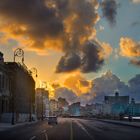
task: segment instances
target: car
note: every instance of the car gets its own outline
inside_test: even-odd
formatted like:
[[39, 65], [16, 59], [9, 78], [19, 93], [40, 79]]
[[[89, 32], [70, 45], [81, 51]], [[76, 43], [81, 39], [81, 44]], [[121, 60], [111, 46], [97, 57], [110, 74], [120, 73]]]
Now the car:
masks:
[[57, 117], [55, 116], [49, 116], [48, 119], [48, 124], [58, 124]]

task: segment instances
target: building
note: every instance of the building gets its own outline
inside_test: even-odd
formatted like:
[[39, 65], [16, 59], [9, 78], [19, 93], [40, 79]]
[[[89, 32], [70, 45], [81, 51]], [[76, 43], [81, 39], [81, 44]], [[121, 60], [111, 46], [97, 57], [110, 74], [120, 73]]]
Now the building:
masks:
[[103, 104], [97, 103], [93, 104], [88, 104], [84, 107], [81, 107], [81, 114], [82, 116], [91, 117], [99, 115], [102, 115], [103, 111]]
[[48, 116], [49, 116], [49, 92], [43, 88], [37, 88], [36, 91], [36, 114], [38, 119], [42, 119]]
[[133, 99], [132, 97], [131, 102], [128, 107], [126, 111], [126, 113], [129, 117], [129, 115], [134, 116], [140, 116], [140, 103], [135, 103], [134, 97]]
[[2, 53], [0, 53], [0, 99], [0, 121], [3, 122], [11, 122], [13, 123], [18, 122], [31, 121], [35, 116], [35, 84], [34, 80], [29, 72], [27, 68], [24, 64], [22, 65], [18, 63], [14, 62], [4, 62]]
[[76, 117], [81, 116], [81, 112], [80, 109], [81, 111], [80, 102], [77, 102], [72, 104], [69, 106], [69, 112], [70, 116], [75, 116]]
[[119, 96], [119, 93], [117, 92], [116, 91], [115, 96], [106, 96], [104, 97], [103, 112], [104, 115], [119, 116], [121, 114], [125, 114], [125, 112], [129, 104], [129, 96]]
[[64, 116], [68, 114], [68, 107], [69, 105], [66, 99], [64, 98], [59, 97], [58, 100], [58, 106], [59, 116], [63, 116], [64, 114]]
[[58, 101], [54, 100], [56, 99], [51, 99], [49, 103], [50, 108], [50, 112], [49, 115], [52, 116], [57, 116], [59, 114], [58, 105]]
[[93, 111], [95, 108], [94, 104], [89, 104], [91, 105], [87, 104], [85, 105], [87, 106], [81, 106], [80, 111], [81, 112], [81, 116], [87, 117], [91, 117], [93, 115]]
[[9, 76], [8, 77], [8, 72], [5, 67], [4, 64], [3, 55], [0, 51], [0, 122], [4, 113], [7, 113], [11, 111], [10, 108], [10, 100], [11, 96], [10, 89], [10, 81], [11, 83]]

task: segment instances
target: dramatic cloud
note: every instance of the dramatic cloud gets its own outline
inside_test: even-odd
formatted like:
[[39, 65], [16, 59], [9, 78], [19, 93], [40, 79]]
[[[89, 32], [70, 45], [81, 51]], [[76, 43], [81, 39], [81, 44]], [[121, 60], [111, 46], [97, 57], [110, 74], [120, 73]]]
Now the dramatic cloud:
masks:
[[78, 74], [74, 74], [66, 78], [64, 82], [64, 86], [74, 91], [77, 96], [79, 96], [85, 94], [89, 92], [91, 87], [91, 81], [86, 80], [82, 75]]
[[57, 66], [56, 71], [57, 73], [62, 72], [69, 72], [79, 68], [81, 64], [81, 60], [80, 56], [73, 52], [69, 52], [71, 53], [64, 54], [66, 55], [62, 57], [59, 62]]
[[66, 55], [61, 58], [57, 66], [56, 72], [60, 73], [61, 72], [68, 72], [73, 71], [78, 69], [80, 71], [84, 73], [92, 72], [96, 72], [97, 71], [101, 68], [104, 63], [104, 59], [108, 58], [112, 52], [112, 48], [109, 44], [102, 42], [104, 43], [102, 43], [95, 41], [91, 41], [93, 42], [89, 42], [84, 45], [83, 46], [80, 50], [80, 51], [76, 53], [71, 51], [67, 53], [66, 54]]
[[111, 25], [116, 23], [116, 18], [118, 5], [116, 1], [117, 0], [103, 0], [103, 2], [101, 4], [103, 15], [109, 22]]
[[93, 100], [95, 102], [99, 102], [103, 101], [105, 95], [114, 95], [115, 91], [119, 91], [120, 95], [129, 95], [129, 89], [127, 85], [119, 79], [116, 75], [115, 75], [111, 73], [113, 72], [109, 71], [107, 72], [100, 77], [93, 80], [93, 85], [90, 93], [96, 95], [95, 99], [94, 97]]
[[133, 39], [125, 37], [124, 39], [123, 36], [120, 40], [120, 52], [122, 56], [128, 57], [132, 58], [130, 57], [140, 57], [140, 43], [133, 40]]
[[104, 61], [103, 57], [100, 57], [99, 53], [101, 52], [101, 48], [100, 48], [99, 44], [93, 43], [95, 44], [91, 43], [88, 43], [87, 45], [83, 47], [83, 57], [81, 61], [81, 71], [85, 73], [94, 71], [94, 72], [100, 69], [104, 62]]
[[136, 66], [140, 66], [140, 42], [136, 42], [136, 41], [130, 38], [125, 37], [124, 39], [123, 36], [120, 40], [120, 55], [125, 56], [123, 57], [128, 57], [130, 59], [130, 63], [136, 65]]
[[[50, 44], [62, 44], [60, 43], [62, 42], [57, 39], [61, 38], [64, 28], [62, 20], [56, 15], [56, 10], [50, 8], [46, 6], [45, 1], [46, 0], [1, 0], [0, 5], [0, 18], [1, 20], [0, 25], [0, 29], [5, 35], [7, 39], [9, 38], [13, 38], [20, 42], [23, 45], [27, 45], [29, 50], [30, 47], [38, 50], [47, 47], [47, 48], [52, 47]], [[52, 42], [53, 39], [53, 43]]]
[[59, 87], [61, 88], [57, 88], [55, 91], [55, 95], [54, 93], [56, 99], [58, 99], [60, 97], [65, 98], [70, 104], [76, 102], [77, 101], [77, 97], [73, 91], [69, 89], [64, 87]]
[[84, 72], [88, 72], [97, 71], [101, 66], [103, 64], [104, 58], [99, 57], [99, 54], [102, 49], [99, 49], [100, 45], [94, 44], [92, 48], [91, 45], [87, 45], [91, 40], [95, 40], [96, 35], [96, 31], [95, 26], [98, 20], [99, 20], [99, 16], [97, 12], [98, 4], [97, 0], [59, 0], [61, 1], [55, 0], [1, 0], [0, 5], [0, 18], [1, 20], [0, 25], [0, 29], [2, 34], [5, 41], [11, 39], [15, 39], [21, 47], [23, 47], [27, 50], [31, 50], [36, 51], [40, 54], [47, 54], [42, 52], [52, 49], [55, 50], [59, 50], [65, 53], [64, 54], [58, 63], [56, 72], [67, 72], [72, 71], [79, 68]]
[[[62, 97], [66, 98], [70, 103], [80, 101], [83, 105], [91, 103], [99, 102], [103, 102], [104, 98], [104, 96], [108, 95], [113, 97], [116, 91], [120, 93], [120, 96], [127, 95], [131, 96], [130, 97], [130, 98], [134, 98], [138, 103], [140, 100], [140, 94], [139, 90], [140, 88], [140, 74], [137, 75], [129, 80], [127, 85], [125, 82], [124, 82], [114, 74], [110, 71], [107, 71], [107, 72], [99, 77], [92, 80], [93, 81], [88, 81], [83, 77], [80, 76], [82, 75], [77, 75], [69, 77], [65, 80], [64, 84], [62, 87], [56, 88], [55, 93], [55, 98]], [[85, 91], [87, 92], [84, 92]]]

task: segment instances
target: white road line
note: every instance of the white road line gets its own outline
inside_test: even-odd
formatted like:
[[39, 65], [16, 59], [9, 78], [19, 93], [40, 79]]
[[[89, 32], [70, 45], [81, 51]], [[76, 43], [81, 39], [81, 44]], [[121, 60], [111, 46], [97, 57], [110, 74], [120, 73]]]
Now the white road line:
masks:
[[42, 133], [45, 135], [45, 139], [48, 140], [48, 136], [45, 129], [44, 131], [43, 129]]
[[94, 140], [95, 139], [87, 130], [80, 122], [76, 121], [74, 122], [87, 134], [90, 138], [90, 139]]
[[48, 140], [48, 136], [46, 132], [45, 134], [44, 132], [46, 140]]
[[34, 136], [29, 139], [29, 140], [33, 140], [37, 137], [35, 136]]

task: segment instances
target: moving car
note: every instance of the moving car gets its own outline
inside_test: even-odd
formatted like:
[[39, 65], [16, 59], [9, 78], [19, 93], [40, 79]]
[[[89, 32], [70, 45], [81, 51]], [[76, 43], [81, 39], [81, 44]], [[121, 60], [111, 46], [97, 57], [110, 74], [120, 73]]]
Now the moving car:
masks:
[[48, 119], [48, 124], [58, 124], [57, 117], [55, 116], [49, 116]]

